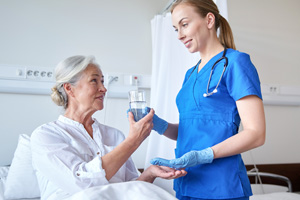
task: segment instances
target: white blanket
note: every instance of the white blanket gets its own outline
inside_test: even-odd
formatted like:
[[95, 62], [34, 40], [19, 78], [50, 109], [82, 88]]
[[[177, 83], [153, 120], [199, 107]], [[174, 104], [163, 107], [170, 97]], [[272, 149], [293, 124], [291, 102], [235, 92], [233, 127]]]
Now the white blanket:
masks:
[[141, 181], [130, 181], [132, 182], [119, 183], [115, 183], [107, 185], [94, 187], [84, 190], [73, 195], [72, 197], [68, 198], [68, 200], [78, 200], [82, 199], [89, 200], [100, 200], [98, 199], [105, 200], [143, 200], [177, 200], [174, 196], [169, 193], [161, 188], [153, 184]]
[[277, 193], [272, 193], [266, 194], [254, 195], [250, 197], [250, 200], [300, 200], [300, 195], [298, 194], [286, 192], [281, 192]]

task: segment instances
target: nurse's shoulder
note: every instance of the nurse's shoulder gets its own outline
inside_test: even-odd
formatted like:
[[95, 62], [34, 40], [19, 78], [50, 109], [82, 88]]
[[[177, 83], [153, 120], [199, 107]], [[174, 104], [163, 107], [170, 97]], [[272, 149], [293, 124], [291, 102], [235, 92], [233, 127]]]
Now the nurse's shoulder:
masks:
[[228, 59], [228, 66], [229, 68], [234, 67], [245, 68], [249, 68], [249, 66], [254, 67], [254, 65], [253, 65], [249, 54], [247, 54], [247, 53], [232, 49], [228, 49], [226, 56]]

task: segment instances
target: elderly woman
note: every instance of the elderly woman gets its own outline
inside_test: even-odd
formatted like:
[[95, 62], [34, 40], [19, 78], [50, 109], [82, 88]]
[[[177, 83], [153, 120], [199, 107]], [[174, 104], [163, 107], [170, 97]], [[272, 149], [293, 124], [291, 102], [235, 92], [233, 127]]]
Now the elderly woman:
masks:
[[135, 122], [131, 112], [128, 117], [130, 128], [129, 133], [127, 138], [117, 129], [100, 124], [96, 119], [91, 116], [96, 112], [103, 109], [103, 103], [106, 90], [103, 84], [104, 78], [99, 66], [95, 62], [93, 57], [77, 56], [73, 56], [59, 63], [55, 70], [56, 80], [56, 84], [53, 88], [52, 99], [57, 105], [64, 107], [65, 111], [63, 115], [60, 115], [56, 121], [50, 122], [39, 127], [32, 133], [31, 142], [33, 164], [38, 180], [41, 193], [41, 199], [62, 199], [86, 188], [112, 183], [136, 180], [145, 181], [152, 183], [156, 177], [171, 179], [181, 177], [187, 173], [183, 170], [176, 170], [166, 167], [152, 165], [139, 176], [134, 164], [130, 156], [149, 135], [153, 126], [152, 120], [154, 113], [153, 109], [141, 121]]

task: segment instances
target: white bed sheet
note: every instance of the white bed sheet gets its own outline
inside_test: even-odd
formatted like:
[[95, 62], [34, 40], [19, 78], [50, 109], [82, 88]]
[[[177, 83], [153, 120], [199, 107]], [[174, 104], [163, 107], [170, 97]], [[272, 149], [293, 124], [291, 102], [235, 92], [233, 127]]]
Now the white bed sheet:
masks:
[[287, 192], [277, 192], [279, 193], [274, 193], [264, 194], [254, 195], [250, 197], [250, 200], [300, 200], [300, 195], [298, 194]]
[[115, 183], [103, 186], [92, 187], [82, 191], [75, 194], [71, 197], [66, 200], [82, 200], [80, 199], [89, 200], [118, 200], [177, 200], [174, 196], [169, 193], [161, 188], [153, 184], [147, 182], [139, 181], [130, 181], [132, 182], [119, 183]]
[[[117, 183], [95, 187], [84, 190], [75, 194], [66, 200], [100, 200], [98, 199], [105, 200], [141, 200], [177, 200], [174, 196], [156, 185], [145, 182], [139, 181], [131, 181], [133, 182]], [[250, 200], [300, 200], [300, 194], [285, 192], [274, 192], [276, 193], [262, 194], [256, 194], [250, 197]], [[5, 200], [4, 195], [4, 185], [6, 180], [6, 176], [8, 172], [9, 167], [0, 167], [0, 200]], [[40, 200], [40, 198], [33, 198], [31, 199], [18, 199], [21, 200]]]
[[[134, 181], [130, 182], [122, 183], [117, 183], [108, 185], [95, 187], [84, 190], [75, 194], [71, 197], [66, 200], [100, 200], [98, 199], [105, 200], [129, 200], [127, 199], [134, 200], [176, 200], [175, 197], [159, 187], [149, 183], [140, 181]], [[249, 200], [300, 200], [300, 195], [298, 194], [286, 192], [278, 192], [280, 193], [275, 193], [255, 195], [251, 196]], [[4, 194], [3, 179], [0, 183], [0, 200], [4, 200]], [[38, 197], [33, 199], [19, 199], [22, 200], [40, 200]]]

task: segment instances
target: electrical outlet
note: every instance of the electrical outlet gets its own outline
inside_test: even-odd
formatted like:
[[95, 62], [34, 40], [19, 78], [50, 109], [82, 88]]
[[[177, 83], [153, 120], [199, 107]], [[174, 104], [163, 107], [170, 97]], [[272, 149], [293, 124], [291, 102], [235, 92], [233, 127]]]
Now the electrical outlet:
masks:
[[52, 68], [36, 67], [26, 67], [25, 71], [26, 77], [27, 80], [44, 81], [49, 82], [53, 82], [54, 80], [54, 75], [53, 70]]
[[266, 84], [268, 85], [263, 85], [261, 86], [262, 90], [263, 95], [264, 94], [271, 95], [275, 95], [280, 94], [280, 86], [276, 84]]
[[269, 92], [273, 94], [278, 94], [279, 92], [279, 87], [277, 86], [269, 86]]
[[130, 75], [129, 82], [130, 85], [134, 86], [138, 86], [140, 82], [140, 77], [137, 75]]
[[108, 84], [110, 86], [119, 86], [123, 84], [123, 80], [122, 82], [123, 78], [122, 75], [117, 73], [108, 73], [110, 74], [105, 74], [104, 77], [104, 84], [107, 88]]

